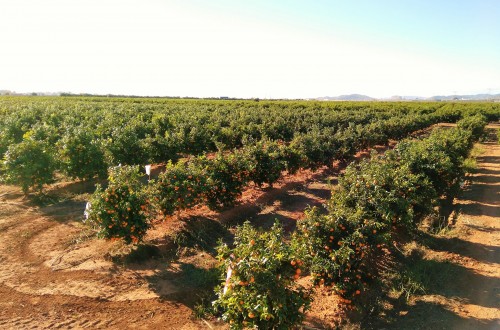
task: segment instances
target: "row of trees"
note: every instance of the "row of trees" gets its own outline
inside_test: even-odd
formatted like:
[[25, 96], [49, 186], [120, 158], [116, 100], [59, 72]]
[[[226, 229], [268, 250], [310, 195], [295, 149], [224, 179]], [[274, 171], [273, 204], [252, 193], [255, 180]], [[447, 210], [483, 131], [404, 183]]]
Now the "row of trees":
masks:
[[[216, 210], [234, 205], [246, 186], [251, 182], [259, 186], [265, 184], [272, 186], [285, 172], [294, 173], [301, 168], [316, 168], [323, 165], [331, 165], [334, 160], [350, 160], [358, 150], [370, 145], [386, 142], [395, 135], [399, 137], [432, 124], [432, 118], [426, 115], [418, 117], [413, 117], [413, 122], [407, 119], [399, 121], [398, 130], [374, 131], [372, 125], [368, 125], [363, 129], [353, 130], [351, 126], [346, 130], [329, 135], [317, 132], [300, 136], [287, 145], [281, 141], [261, 140], [250, 143], [241, 148], [230, 151], [220, 151], [208, 157], [199, 156], [167, 163], [165, 169], [155, 180], [151, 180], [142, 190], [147, 191], [150, 198], [144, 210], [140, 210], [141, 218], [146, 222], [147, 214], [146, 209], [153, 213], [149, 217], [155, 217], [159, 212], [163, 216], [198, 205], [205, 205]], [[110, 186], [104, 190], [99, 186], [91, 202], [92, 206], [91, 219], [100, 229], [101, 236], [108, 238], [123, 238], [128, 242], [140, 240], [145, 232], [134, 232], [126, 220], [120, 229], [116, 226], [110, 227], [110, 222], [121, 222], [124, 204], [119, 201], [117, 203], [103, 204], [102, 200], [114, 200], [114, 177], [126, 177], [134, 181], [132, 190], [138, 192], [137, 186], [141, 186], [138, 166], [122, 166], [111, 169], [109, 180]], [[395, 120], [388, 120], [377, 123], [377, 127], [386, 127]], [[134, 230], [139, 227], [134, 224]]]
[[[347, 104], [342, 108], [315, 108], [313, 103], [301, 107], [302, 103], [279, 102], [264, 104], [254, 113], [247, 113], [246, 103], [242, 109], [199, 109], [198, 117], [190, 117], [198, 103], [184, 101], [182, 110], [188, 113], [183, 115], [170, 109], [158, 109], [156, 103], [133, 103], [123, 110], [108, 109], [109, 104], [89, 103], [83, 113], [74, 112], [83, 105], [63, 99], [61, 104], [74, 105], [75, 109], [66, 110], [55, 107], [60, 113], [50, 107], [46, 110], [36, 107], [21, 108], [22, 102], [14, 103], [19, 109], [12, 105], [1, 112], [0, 138], [4, 161], [0, 171], [0, 175], [5, 182], [20, 185], [26, 194], [30, 188], [41, 189], [43, 185], [54, 181], [54, 174], [58, 172], [72, 178], [87, 180], [96, 177], [105, 178], [108, 167], [120, 164], [145, 164], [152, 160], [167, 163], [219, 148], [219, 153], [235, 153], [233, 149], [245, 149], [244, 153], [261, 153], [261, 161], [268, 161], [263, 167], [267, 173], [272, 165], [271, 176], [250, 178], [258, 184], [273, 183], [283, 169], [294, 171], [298, 167], [314, 168], [330, 163], [333, 159], [348, 160], [355, 151], [380, 143], [386, 143], [388, 139], [400, 139], [410, 132], [450, 117], [434, 105], [419, 110], [398, 104], [381, 104], [379, 110], [371, 105], [362, 111]], [[182, 127], [187, 127], [187, 119], [192, 120], [190, 132], [207, 135], [205, 139], [179, 133]], [[221, 125], [227, 116], [237, 118], [230, 128]], [[286, 162], [268, 159], [268, 154], [273, 158], [285, 158]], [[267, 146], [264, 151], [260, 150], [259, 142], [264, 142]], [[133, 106], [140, 112], [135, 117], [132, 113]], [[129, 120], [125, 123], [117, 115], [122, 115]], [[220, 140], [223, 135], [229, 139], [225, 143]], [[214, 127], [210, 119], [219, 122]], [[108, 118], [117, 119], [113, 125]], [[226, 135], [229, 131], [239, 136]], [[272, 123], [263, 118], [272, 118]], [[151, 113], [152, 109], [159, 113]]]
[[310, 303], [310, 293], [295, 282], [303, 273], [310, 272], [314, 285], [325, 285], [341, 295], [344, 303], [351, 304], [368, 289], [369, 285], [375, 280], [374, 265], [382, 247], [389, 245], [397, 238], [395, 232], [403, 230], [412, 233], [420, 221], [434, 212], [434, 206], [440, 205], [443, 200], [457, 195], [459, 184], [464, 176], [464, 161], [486, 123], [483, 116], [475, 116], [459, 121], [458, 128], [434, 131], [427, 139], [402, 141], [394, 151], [387, 152], [383, 155], [373, 154], [370, 159], [349, 166], [327, 204], [328, 214], [322, 214], [316, 209], [311, 209], [300, 223], [290, 242], [284, 241], [282, 229], [276, 224], [270, 232], [260, 233], [247, 224], [239, 228], [232, 249], [223, 244], [219, 248], [219, 258], [222, 262], [221, 269], [228, 276], [217, 290], [218, 296], [214, 304], [217, 312], [236, 330], [247, 326], [265, 329], [288, 328], [301, 322]]
[[[478, 115], [459, 120], [457, 128], [435, 131], [424, 140], [404, 140], [395, 149], [382, 155], [373, 154], [371, 158], [348, 167], [328, 203], [328, 214], [320, 214], [317, 209], [309, 210], [290, 243], [284, 240], [281, 228], [277, 225], [268, 233], [260, 234], [248, 224], [238, 230], [233, 249], [221, 244], [218, 255], [228, 276], [214, 304], [232, 327], [255, 326], [266, 328], [289, 325], [300, 321], [309, 303], [309, 293], [295, 282], [306, 271], [311, 273], [314, 284], [331, 286], [341, 295], [346, 303], [350, 303], [365, 291], [373, 278], [371, 265], [379, 250], [394, 240], [394, 232], [402, 230], [413, 232], [420, 221], [434, 212], [435, 207], [458, 194], [461, 180], [465, 174], [464, 162], [474, 141], [481, 135], [486, 122], [484, 116]], [[209, 159], [204, 157], [168, 164], [165, 172], [147, 185], [142, 184], [138, 167], [122, 166], [110, 170], [109, 185], [104, 189], [99, 186], [92, 198], [89, 221], [98, 228], [101, 236], [108, 238], [123, 238], [127, 243], [140, 241], [149, 226], [149, 220], [160, 212], [167, 214], [202, 203], [216, 209], [233, 203], [249, 180], [270, 184], [288, 165], [286, 155], [290, 155], [292, 146], [271, 141], [260, 141], [247, 149], [243, 148], [230, 153], [221, 152]], [[297, 153], [297, 159], [308, 164], [306, 154]], [[272, 171], [276, 163], [279, 171]]]

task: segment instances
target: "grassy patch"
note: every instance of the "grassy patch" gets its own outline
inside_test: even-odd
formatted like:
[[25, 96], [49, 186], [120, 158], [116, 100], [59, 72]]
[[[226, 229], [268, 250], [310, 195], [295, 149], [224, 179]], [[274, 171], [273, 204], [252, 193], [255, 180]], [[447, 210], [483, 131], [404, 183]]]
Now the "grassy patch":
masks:
[[465, 159], [463, 164], [465, 172], [468, 173], [476, 173], [477, 169], [477, 163], [476, 158], [470, 157], [466, 159]]
[[484, 154], [485, 150], [483, 146], [479, 144], [475, 144], [470, 153], [470, 157], [472, 157], [474, 158], [479, 156], [483, 154]]
[[476, 173], [478, 167], [477, 163], [476, 158], [482, 155], [485, 151], [484, 147], [479, 144], [475, 144], [470, 153], [469, 158], [465, 159], [463, 164], [465, 172], [468, 173]]
[[445, 294], [449, 285], [460, 270], [456, 264], [444, 260], [432, 259], [426, 257], [427, 249], [416, 242], [412, 242], [405, 245], [402, 250], [403, 260], [396, 268], [391, 270], [385, 274], [389, 289], [390, 294], [397, 299], [402, 300], [408, 303], [413, 295], [430, 294], [436, 293], [441, 294]]

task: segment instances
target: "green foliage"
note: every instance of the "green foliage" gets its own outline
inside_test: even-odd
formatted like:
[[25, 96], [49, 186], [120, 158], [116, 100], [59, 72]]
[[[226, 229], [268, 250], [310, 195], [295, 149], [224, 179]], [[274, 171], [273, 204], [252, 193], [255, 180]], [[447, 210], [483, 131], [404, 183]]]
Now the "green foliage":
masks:
[[484, 134], [484, 130], [487, 123], [486, 118], [481, 114], [477, 114], [472, 116], [465, 117], [465, 118], [457, 122], [457, 127], [462, 130], [471, 131], [472, 139], [475, 141], [479, 140], [482, 135]]
[[218, 250], [218, 258], [221, 262], [221, 271], [226, 275], [229, 268], [231, 273], [229, 279], [225, 276], [224, 281], [217, 291], [217, 299], [213, 303], [216, 310], [222, 312], [222, 319], [230, 324], [230, 329], [241, 329], [245, 327], [263, 329], [289, 329], [301, 323], [304, 318], [305, 311], [309, 308], [310, 300], [309, 292], [296, 283], [296, 279], [300, 276], [302, 261], [298, 259], [294, 250], [284, 241], [282, 228], [277, 222], [268, 232], [260, 233], [248, 223], [238, 228], [235, 237], [234, 248], [230, 248], [226, 245], [219, 245]]
[[140, 182], [141, 176], [138, 166], [120, 166], [109, 169], [109, 184], [105, 189], [98, 185], [96, 190], [90, 200], [90, 209], [88, 221], [99, 230], [98, 236], [109, 239], [123, 239], [127, 244], [140, 242], [143, 238], [149, 226], [149, 221], [151, 208], [147, 190]]
[[36, 140], [27, 135], [24, 140], [17, 144], [13, 144], [9, 146], [4, 156], [2, 179], [7, 183], [19, 185], [26, 195], [31, 187], [41, 192], [43, 185], [54, 181], [54, 172], [56, 168], [56, 164], [51, 147], [47, 142]]
[[106, 140], [106, 147], [109, 153], [110, 163], [114, 165], [121, 164], [133, 165], [150, 163], [151, 157], [151, 146], [146, 138], [147, 131], [142, 123], [130, 123], [125, 126], [114, 128], [108, 140]]
[[[152, 162], [163, 163], [218, 150], [225, 153], [235, 148], [241, 148], [248, 139], [256, 143], [265, 139], [266, 151], [247, 145], [252, 150], [246, 162], [253, 163], [254, 175], [257, 184], [274, 183], [283, 168], [292, 174], [299, 168], [317, 168], [325, 165], [331, 166], [334, 160], [347, 161], [360, 149], [403, 137], [411, 132], [442, 120], [456, 120], [463, 114], [483, 113], [490, 121], [498, 116], [499, 110], [497, 104], [449, 105], [437, 103], [350, 103], [299, 101], [269, 101], [263, 102], [202, 100], [62, 97], [58, 98], [0, 97], [0, 154], [4, 155], [9, 145], [20, 143], [25, 133], [30, 132], [34, 139], [58, 146], [70, 143], [60, 170], [73, 177], [86, 178], [102, 173], [104, 167], [121, 164], [142, 165]], [[80, 143], [71, 141], [65, 132], [76, 132], [84, 128], [92, 138], [77, 136], [73, 139], [82, 141], [82, 156], [74, 154]], [[105, 155], [105, 166], [101, 162], [101, 150]], [[275, 146], [276, 142], [279, 147], [278, 156]], [[95, 155], [89, 164], [89, 155]]]
[[348, 213], [360, 213], [364, 216], [389, 226], [403, 225], [408, 230], [412, 230], [422, 215], [431, 213], [437, 197], [432, 185], [426, 177], [419, 173], [412, 173], [408, 166], [399, 162], [395, 153], [389, 151], [383, 156], [373, 154], [371, 159], [364, 160], [359, 163], [348, 166], [339, 181], [339, 186], [329, 204], [329, 209], [332, 214], [338, 214], [342, 216]]
[[370, 264], [377, 254], [377, 250], [391, 243], [393, 230], [402, 227], [410, 231], [426, 216], [432, 213], [438, 197], [454, 197], [464, 172], [464, 158], [469, 154], [474, 139], [480, 136], [478, 127], [485, 127], [474, 118], [471, 123], [461, 123], [460, 127], [444, 131], [440, 130], [432, 133], [428, 138], [421, 140], [405, 141], [399, 144], [394, 152], [389, 151], [383, 156], [373, 154], [371, 158], [347, 167], [327, 206], [328, 213], [322, 216], [316, 208], [306, 212], [306, 217], [298, 225], [297, 233], [294, 237], [295, 245], [306, 247], [305, 259], [315, 284], [331, 286], [342, 295], [345, 303], [350, 303], [365, 290], [373, 275], [369, 271], [373, 268]]
[[298, 242], [297, 245], [306, 247], [307, 252], [305, 260], [310, 269], [313, 283], [317, 285], [331, 286], [344, 298], [346, 303], [351, 303], [353, 298], [362, 293], [366, 288], [372, 277], [368, 270], [370, 258], [373, 254], [373, 250], [387, 240], [387, 234], [384, 235], [385, 225], [372, 219], [364, 218], [358, 214], [349, 214], [344, 217], [340, 217], [329, 215], [321, 215], [315, 207], [306, 213], [306, 217], [299, 223], [297, 234], [294, 239]]
[[82, 128], [80, 128], [65, 135], [60, 142], [60, 154], [62, 162], [62, 170], [69, 176], [73, 178], [78, 178], [82, 180], [88, 180], [96, 176], [103, 178], [107, 172], [107, 167], [101, 145], [100, 141], [95, 139], [93, 134]]
[[[413, 140], [404, 141], [398, 144], [396, 152], [401, 163], [408, 167], [412, 173], [420, 174], [427, 178], [434, 188], [439, 197], [447, 196], [452, 197], [458, 193], [460, 183], [465, 174], [464, 162], [473, 146], [473, 142], [483, 133], [480, 132], [484, 127], [484, 122], [472, 117], [459, 122], [457, 129], [441, 130], [435, 130], [428, 138], [421, 141]], [[478, 127], [483, 127], [480, 131]], [[473, 122], [468, 123], [469, 119]]]
[[238, 197], [240, 197], [244, 188], [248, 181], [249, 169], [250, 167], [247, 159], [239, 152], [227, 154], [219, 153], [212, 159], [200, 158], [200, 164], [205, 168], [206, 176], [207, 188], [204, 193], [204, 197], [207, 205], [212, 209], [220, 209], [234, 205]]
[[265, 183], [271, 186], [281, 177], [281, 172], [285, 170], [286, 165], [281, 152], [280, 145], [276, 142], [265, 140], [261, 140], [246, 146], [243, 151], [245, 156], [250, 164], [249, 179], [260, 187]]
[[158, 205], [162, 213], [166, 215], [171, 214], [175, 211], [192, 207], [202, 202], [207, 188], [206, 177], [206, 170], [196, 162], [181, 161], [175, 164], [169, 162], [166, 166], [165, 171], [160, 174], [156, 182], [156, 194], [158, 198]]
[[315, 128], [305, 134], [297, 134], [291, 144], [292, 148], [298, 151], [298, 153], [302, 155], [302, 159], [305, 161], [303, 167], [308, 168], [316, 169], [330, 162], [333, 158], [335, 151], [334, 140], [332, 140], [331, 135], [315, 126]]
[[298, 150], [292, 145], [282, 145], [280, 149], [281, 157], [284, 163], [286, 171], [290, 174], [295, 174], [300, 168], [304, 166], [305, 162], [302, 155], [299, 150]]

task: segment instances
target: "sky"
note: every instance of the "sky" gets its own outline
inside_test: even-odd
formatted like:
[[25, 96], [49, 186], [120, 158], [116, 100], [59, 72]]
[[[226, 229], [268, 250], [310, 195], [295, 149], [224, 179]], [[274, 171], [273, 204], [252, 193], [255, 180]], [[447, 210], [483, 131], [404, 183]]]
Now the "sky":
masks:
[[500, 0], [358, 0], [354, 1], [326, 0], [209, 0], [0, 0], [0, 89], [22, 92], [60, 92], [154, 96], [232, 97], [251, 98], [309, 98], [357, 93], [377, 97], [390, 97], [394, 95], [417, 96], [488, 93], [500, 93]]

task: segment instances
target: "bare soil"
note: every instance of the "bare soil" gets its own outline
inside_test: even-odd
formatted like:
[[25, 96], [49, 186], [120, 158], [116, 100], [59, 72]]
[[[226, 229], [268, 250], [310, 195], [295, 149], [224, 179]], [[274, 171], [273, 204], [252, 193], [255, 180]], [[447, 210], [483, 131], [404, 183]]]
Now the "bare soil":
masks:
[[420, 246], [416, 249], [421, 255], [416, 261], [427, 271], [427, 285], [423, 294], [416, 294], [406, 303], [389, 303], [379, 320], [368, 322], [369, 328], [386, 329], [500, 329], [500, 146], [493, 136], [500, 125], [490, 125], [490, 140], [478, 145], [484, 151], [477, 159], [477, 171], [469, 177], [469, 181], [461, 197], [454, 201], [454, 224], [449, 228], [445, 228], [436, 234], [426, 234], [419, 241]]
[[97, 239], [94, 233], [82, 223], [87, 193], [83, 193], [92, 185], [72, 182], [60, 183], [48, 188], [49, 201], [43, 206], [22, 195], [19, 188], [0, 185], [0, 329], [65, 329], [70, 328], [115, 329], [131, 328], [146, 329], [219, 329], [228, 327], [214, 319], [206, 320], [193, 317], [194, 306], [207, 294], [205, 286], [213, 275], [210, 270], [216, 264], [214, 247], [218, 238], [230, 240], [234, 226], [248, 220], [258, 226], [271, 226], [275, 219], [279, 219], [288, 231], [292, 231], [308, 206], [321, 206], [330, 195], [330, 183], [335, 183], [335, 172], [327, 167], [316, 171], [302, 171], [295, 175], [288, 175], [272, 188], [260, 189], [251, 187], [245, 191], [239, 205], [223, 212], [210, 211], [207, 207], [195, 208], [164, 219], [158, 219], [148, 234], [145, 244], [135, 251], [121, 243]]

